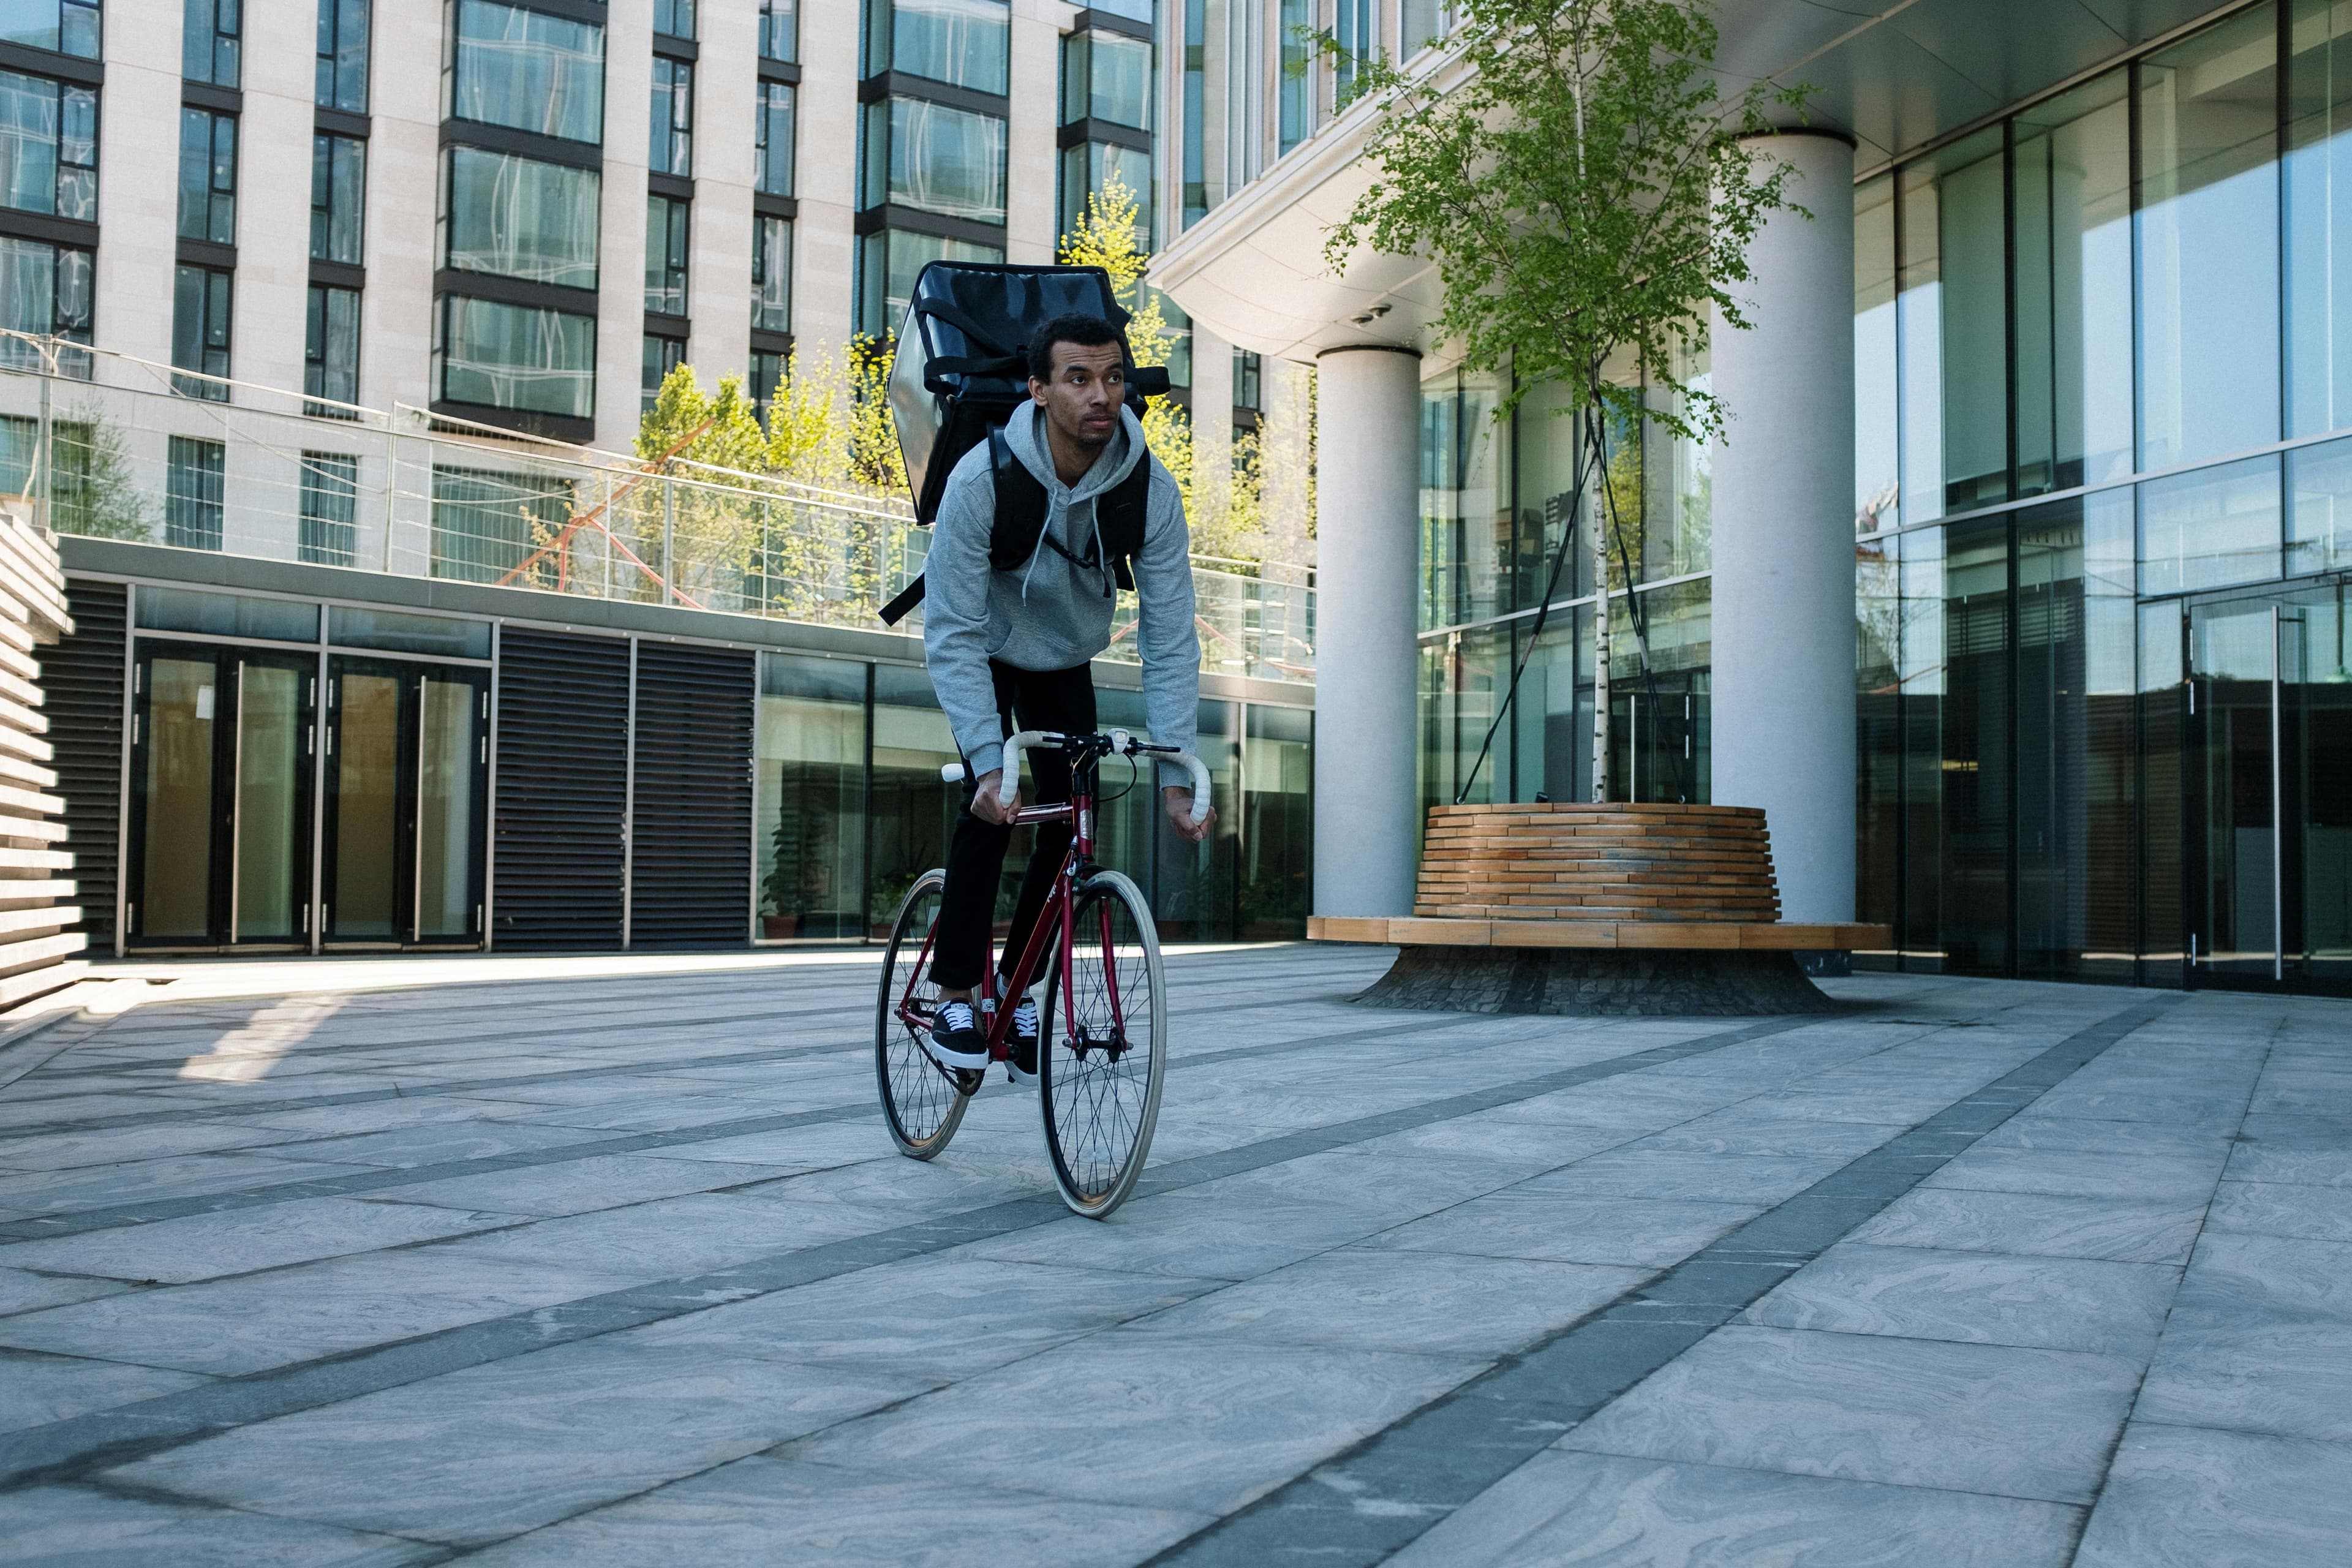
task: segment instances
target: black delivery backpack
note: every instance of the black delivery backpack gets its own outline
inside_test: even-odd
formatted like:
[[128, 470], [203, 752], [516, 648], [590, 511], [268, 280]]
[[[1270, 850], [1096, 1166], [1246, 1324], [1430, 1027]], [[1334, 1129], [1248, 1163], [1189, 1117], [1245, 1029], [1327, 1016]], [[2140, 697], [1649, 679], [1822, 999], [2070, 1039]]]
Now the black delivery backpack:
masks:
[[[996, 499], [990, 553], [995, 570], [1017, 570], [1036, 548], [1045, 504], [1045, 489], [1010, 452], [1002, 432], [1013, 411], [1029, 399], [1026, 346], [1037, 329], [1071, 311], [1099, 315], [1123, 331], [1129, 316], [1118, 303], [1108, 274], [1100, 268], [933, 261], [919, 273], [898, 340], [888, 381], [889, 403], [919, 527], [934, 522], [950, 473], [967, 452], [985, 441], [990, 445]], [[1133, 589], [1129, 560], [1142, 548], [1150, 465], [1147, 457], [1101, 503], [1097, 519], [1118, 585]], [[1169, 390], [1165, 369], [1135, 367], [1129, 359], [1127, 405], [1140, 416], [1145, 398]], [[884, 623], [896, 625], [924, 597], [920, 575], [879, 612]]]

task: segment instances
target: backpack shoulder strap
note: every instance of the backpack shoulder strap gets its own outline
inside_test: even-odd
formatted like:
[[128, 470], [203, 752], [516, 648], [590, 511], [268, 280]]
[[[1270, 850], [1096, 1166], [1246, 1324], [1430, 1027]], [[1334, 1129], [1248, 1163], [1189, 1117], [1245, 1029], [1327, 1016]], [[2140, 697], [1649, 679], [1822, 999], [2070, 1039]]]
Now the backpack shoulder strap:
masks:
[[1002, 426], [991, 430], [988, 439], [994, 495], [994, 510], [990, 537], [991, 566], [999, 571], [1013, 571], [1025, 563], [1035, 549], [1048, 499], [1044, 486], [1012, 452]]
[[1104, 499], [1097, 517], [1105, 547], [1119, 588], [1131, 592], [1136, 590], [1129, 562], [1139, 553], [1145, 542], [1151, 478], [1151, 457], [1147, 447], [1129, 473]]

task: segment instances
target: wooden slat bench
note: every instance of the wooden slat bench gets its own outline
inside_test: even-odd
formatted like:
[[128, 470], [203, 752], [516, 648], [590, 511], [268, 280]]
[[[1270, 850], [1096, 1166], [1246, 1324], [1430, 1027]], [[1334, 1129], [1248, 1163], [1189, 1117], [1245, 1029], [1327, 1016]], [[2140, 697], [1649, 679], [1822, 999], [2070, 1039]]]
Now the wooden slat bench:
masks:
[[1316, 917], [1307, 921], [1309, 940], [1394, 944], [1402, 949], [1396, 967], [1362, 999], [1396, 1005], [1456, 1007], [1477, 1011], [1754, 1014], [1817, 1009], [1829, 1004], [1792, 962], [1796, 952], [1847, 952], [1887, 943], [1884, 925], [1782, 922], [1765, 814], [1759, 808], [1712, 805], [1539, 804], [1495, 806], [1437, 806], [1431, 811], [1412, 916], [1376, 918]]

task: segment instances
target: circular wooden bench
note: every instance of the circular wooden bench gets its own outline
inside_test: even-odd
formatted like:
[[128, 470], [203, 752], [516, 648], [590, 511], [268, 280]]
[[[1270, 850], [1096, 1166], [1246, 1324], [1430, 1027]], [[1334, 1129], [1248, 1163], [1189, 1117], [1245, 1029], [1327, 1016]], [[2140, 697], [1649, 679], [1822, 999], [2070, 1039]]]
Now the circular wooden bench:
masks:
[[1542, 804], [1432, 808], [1412, 916], [1386, 918], [1314, 917], [1307, 922], [1310, 940], [1398, 944], [1402, 951], [1392, 971], [1360, 999], [1386, 1005], [1493, 1012], [1760, 1014], [1819, 1009], [1829, 1004], [1793, 963], [1796, 952], [1844, 952], [1886, 944], [1885, 926], [1781, 922], [1765, 814], [1759, 808], [1715, 805]]

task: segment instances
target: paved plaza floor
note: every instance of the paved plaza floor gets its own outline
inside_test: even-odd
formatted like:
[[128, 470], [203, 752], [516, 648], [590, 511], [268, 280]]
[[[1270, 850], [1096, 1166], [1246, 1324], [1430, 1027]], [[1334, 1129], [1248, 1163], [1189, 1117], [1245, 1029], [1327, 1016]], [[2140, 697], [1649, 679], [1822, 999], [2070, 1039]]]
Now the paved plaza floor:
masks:
[[1797, 1019], [1598, 1021], [1376, 1012], [1346, 1001], [1385, 966], [1385, 950], [1286, 946], [1171, 954], [1175, 1039], [1153, 1164], [1137, 1198], [1107, 1224], [1069, 1217], [1053, 1194], [1033, 1101], [997, 1078], [934, 1164], [897, 1156], [874, 1107], [871, 955], [801, 953], [718, 962], [355, 963], [124, 970], [97, 1010], [0, 1047], [0, 1562], [164, 1564], [2340, 1564], [2352, 1561], [2352, 1003], [1878, 975], [1827, 983], [1841, 1011]]

